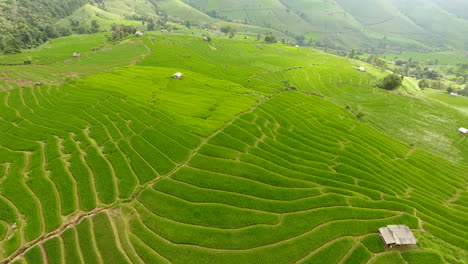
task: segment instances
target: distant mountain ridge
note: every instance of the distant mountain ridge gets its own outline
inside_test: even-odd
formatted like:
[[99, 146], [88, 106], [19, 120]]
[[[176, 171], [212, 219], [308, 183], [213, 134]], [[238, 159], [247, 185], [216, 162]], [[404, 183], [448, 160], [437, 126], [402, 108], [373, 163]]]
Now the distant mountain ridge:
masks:
[[353, 47], [382, 48], [389, 46], [408, 48], [445, 48], [468, 49], [468, 2], [459, 0], [416, 0], [412, 1], [400, 0], [278, 0], [260, 2], [245, 0], [234, 1], [226, 0], [184, 0], [185, 2], [198, 9], [211, 14], [215, 13], [220, 17], [232, 20], [276, 29], [283, 32], [301, 35], [314, 34], [321, 34], [321, 45], [333, 48]]
[[[103, 25], [102, 29], [109, 30], [110, 24], [126, 22], [135, 25], [142, 25], [142, 19], [152, 18], [157, 21], [162, 17], [178, 23], [188, 22], [200, 25], [213, 25], [217, 28], [224, 23], [233, 23], [234, 27], [257, 26], [247, 28], [255, 33], [268, 30], [298, 38], [304, 38], [321, 47], [335, 49], [348, 49], [355, 48], [369, 52], [391, 53], [406, 49], [424, 51], [445, 50], [449, 49], [468, 50], [468, 2], [461, 0], [289, 0], [252, 1], [248, 0], [75, 0], [0, 0], [0, 52], [13, 53], [21, 49], [34, 47], [50, 38], [76, 33], [87, 33], [85, 29], [81, 30], [79, 26], [89, 27], [90, 21], [96, 19]], [[72, 20], [80, 25], [71, 26]]]

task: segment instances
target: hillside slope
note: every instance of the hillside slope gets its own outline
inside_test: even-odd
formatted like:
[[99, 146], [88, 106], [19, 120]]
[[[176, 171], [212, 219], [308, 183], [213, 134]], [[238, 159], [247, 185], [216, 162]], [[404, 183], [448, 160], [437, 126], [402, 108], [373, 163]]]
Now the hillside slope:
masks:
[[65, 35], [66, 28], [61, 28], [57, 29], [54, 25], [56, 21], [71, 14], [77, 9], [85, 5], [89, 0], [42, 0], [38, 1], [32, 0], [20, 0], [14, 1], [0, 0], [0, 52], [11, 53], [17, 52], [23, 48], [30, 48], [39, 45], [49, 38]]
[[[123, 49], [142, 51], [141, 42], [152, 51], [131, 66], [122, 67], [58, 85], [48, 85], [0, 90], [0, 263], [41, 263], [44, 258], [50, 263], [383, 263], [465, 263], [468, 259], [467, 184], [468, 178], [466, 143], [450, 128], [466, 116], [454, 115], [452, 121], [441, 116], [448, 108], [390, 92], [371, 90], [372, 67], [368, 75], [357, 71], [354, 62], [310, 50], [245, 40], [214, 39], [210, 44], [198, 37], [169, 34], [149, 34]], [[418, 123], [404, 127], [412, 132], [422, 125], [434, 133], [447, 133], [448, 141], [445, 149], [460, 149], [457, 163], [444, 159], [443, 146], [419, 144], [413, 146], [386, 136], [401, 125], [379, 127], [377, 121]], [[388, 224], [407, 224], [417, 236], [420, 245], [402, 251], [383, 248], [377, 233], [379, 227]], [[74, 62], [84, 67], [103, 54], [90, 52], [88, 60]], [[357, 106], [366, 107], [365, 123], [357, 118]], [[414, 110], [415, 115], [403, 116], [403, 105]], [[172, 74], [178, 71], [185, 73], [182, 80], [173, 79]], [[441, 156], [428, 153], [421, 148], [425, 148]]]
[[418, 48], [431, 47], [441, 48], [454, 47], [458, 49], [465, 49], [468, 39], [466, 38], [468, 21], [460, 13], [466, 5], [462, 2], [444, 3], [440, 1], [417, 1], [383, 0], [372, 1], [318, 0], [266, 1], [262, 2], [217, 0], [213, 1], [197, 0], [185, 0], [196, 8], [205, 12], [213, 13], [213, 10], [220, 17], [276, 29], [283, 32], [288, 32], [298, 35], [303, 35], [309, 33], [318, 33], [322, 35], [323, 44], [333, 48], [355, 47], [372, 48]]

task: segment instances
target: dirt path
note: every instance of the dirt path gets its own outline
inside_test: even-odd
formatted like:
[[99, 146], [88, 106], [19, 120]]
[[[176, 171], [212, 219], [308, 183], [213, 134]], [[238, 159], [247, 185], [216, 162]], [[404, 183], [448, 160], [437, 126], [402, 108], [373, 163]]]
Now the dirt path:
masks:
[[20, 248], [16, 252], [0, 262], [0, 264], [4, 264], [11, 263], [22, 257], [23, 254], [31, 248], [35, 246], [40, 245], [46, 241], [52, 238], [60, 236], [64, 232], [68, 229], [80, 223], [83, 219], [92, 217], [102, 212], [109, 210], [108, 208], [97, 208], [91, 211], [80, 215], [76, 217], [71, 221], [62, 225], [61, 227], [56, 230], [44, 235], [33, 241]]

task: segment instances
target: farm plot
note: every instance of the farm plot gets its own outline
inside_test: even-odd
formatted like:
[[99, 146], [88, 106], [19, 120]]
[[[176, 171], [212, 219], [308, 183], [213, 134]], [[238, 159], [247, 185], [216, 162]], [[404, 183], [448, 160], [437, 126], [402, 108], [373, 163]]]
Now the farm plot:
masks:
[[[40, 241], [24, 255], [26, 259], [33, 254], [51, 259], [74, 258], [77, 262], [92, 263], [102, 260], [106, 263], [325, 263], [389, 263], [402, 262], [417, 263], [418, 259], [441, 260], [441, 254], [436, 251], [421, 251], [416, 247], [404, 252], [386, 253], [376, 232], [379, 227], [394, 223], [405, 224], [420, 232], [420, 237], [434, 236], [462, 252], [467, 250], [466, 212], [448, 205], [465, 184], [468, 176], [464, 168], [422, 151], [410, 152], [411, 148], [379, 133], [358, 121], [347, 111], [318, 97], [296, 92], [284, 92], [264, 99], [257, 105], [237, 116], [203, 140], [194, 140], [192, 145], [178, 141], [180, 145], [193, 150], [190, 155], [179, 157], [184, 161], [165, 175], [147, 183], [133, 196], [112, 208], [108, 207], [84, 217], [65, 231], [58, 232], [56, 237]], [[84, 131], [79, 147], [94, 147], [99, 137]], [[53, 242], [64, 248], [60, 256], [45, 254], [36, 248], [52, 247]], [[151, 164], [151, 153], [143, 153], [134, 147], [140, 158]], [[114, 193], [112, 189], [103, 189], [100, 193]], [[142, 121], [157, 117], [148, 114]], [[170, 157], [170, 152], [163, 150], [162, 155]], [[156, 165], [154, 174], [160, 175]], [[158, 126], [171, 126], [160, 122]], [[126, 140], [122, 132], [121, 141]], [[127, 111], [134, 114], [139, 111]]]
[[[455, 132], [466, 123], [466, 116], [450, 107], [419, 96], [407, 96], [408, 92], [405, 87], [393, 93], [373, 87], [373, 80], [389, 74], [364, 63], [321, 53], [310, 49], [263, 44], [250, 40], [235, 40], [215, 39], [207, 44], [200, 37], [165, 35], [149, 35], [145, 44], [156, 52], [141, 61], [138, 65], [145, 66], [171, 67], [184, 71], [196, 72], [217, 79], [227, 80], [241, 85], [256, 93], [273, 94], [283, 90], [286, 86], [323, 96], [348, 109], [378, 130], [409, 145], [413, 145], [452, 161], [468, 164], [468, 141]], [[366, 73], [358, 72], [357, 67], [364, 65], [369, 69]], [[216, 51], [209, 47], [216, 47]]]
[[[198, 38], [166, 35], [159, 38], [145, 40], [145, 45], [157, 51], [134, 66], [130, 66], [67, 83], [61, 86], [49, 85], [22, 88], [8, 83], [9, 88], [0, 90], [0, 263], [325, 263], [324, 259], [331, 263], [417, 263], [421, 260], [460, 263], [468, 261], [467, 168], [395, 140], [358, 121], [352, 112], [321, 97], [358, 109], [353, 103], [365, 105], [379, 113], [366, 119], [374, 126], [387, 115], [380, 104], [388, 99], [399, 114], [401, 103], [410, 107], [407, 97], [375, 91], [376, 103], [368, 100], [370, 76], [363, 75], [351, 68], [334, 70], [332, 65], [346, 60], [295, 48], [221, 40], [210, 43], [218, 49], [214, 50]], [[387, 252], [376, 234], [377, 228], [389, 224], [405, 224], [414, 230], [422, 244], [417, 247]], [[413, 106], [436, 119], [441, 114], [420, 102]], [[285, 91], [286, 79], [300, 91]], [[177, 71], [185, 72], [182, 81], [170, 77]], [[223, 59], [216, 51], [223, 51]]]

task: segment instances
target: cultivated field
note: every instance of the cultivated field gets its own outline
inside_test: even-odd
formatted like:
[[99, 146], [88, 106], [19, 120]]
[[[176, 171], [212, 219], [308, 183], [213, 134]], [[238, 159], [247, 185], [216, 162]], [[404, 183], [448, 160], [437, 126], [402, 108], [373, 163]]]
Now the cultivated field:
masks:
[[[468, 259], [468, 205], [466, 153], [462, 151], [467, 141], [451, 134], [452, 126], [467, 119], [461, 112], [432, 101], [371, 89], [374, 75], [357, 72], [354, 62], [313, 51], [247, 41], [215, 40], [209, 44], [197, 37], [162, 35], [150, 35], [141, 42], [122, 43], [128, 54], [136, 54], [135, 65], [102, 72], [108, 62], [90, 53], [89, 60], [101, 61], [97, 74], [77, 80], [69, 79], [62, 85], [47, 84], [21, 88], [17, 86], [0, 91], [0, 263], [321, 263], [465, 263]], [[407, 224], [419, 239], [419, 246], [392, 250], [383, 248], [376, 229], [387, 224]], [[410, 133], [418, 133], [422, 128], [447, 136], [446, 146], [430, 144], [434, 139], [422, 138], [419, 145], [411, 146], [408, 137], [398, 136], [402, 126]], [[181, 81], [171, 77], [176, 70], [185, 73]], [[77, 67], [88, 68], [90, 64], [76, 60]], [[357, 120], [358, 112], [363, 112], [365, 117]]]

